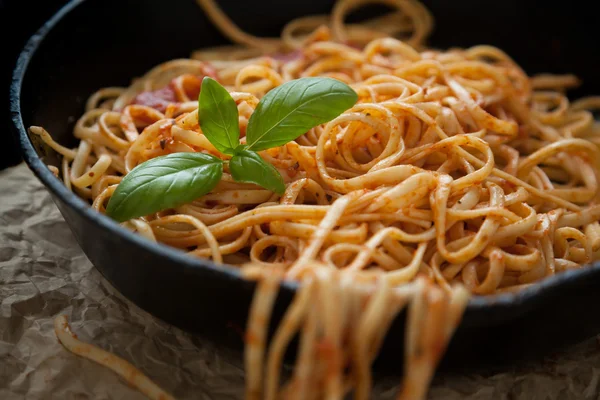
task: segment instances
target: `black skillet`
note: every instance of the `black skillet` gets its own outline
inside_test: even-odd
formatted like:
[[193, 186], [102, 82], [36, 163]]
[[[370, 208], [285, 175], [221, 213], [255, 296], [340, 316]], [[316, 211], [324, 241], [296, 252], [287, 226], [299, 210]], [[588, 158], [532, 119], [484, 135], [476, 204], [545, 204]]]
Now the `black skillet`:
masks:
[[[43, 125], [63, 144], [74, 145], [75, 141], [71, 134], [74, 122], [82, 112], [88, 96], [100, 87], [125, 85], [158, 63], [175, 58], [188, 56], [193, 49], [226, 43], [193, 0], [166, 1], [152, 0], [75, 0], [62, 9], [32, 37], [21, 54], [14, 73], [11, 91], [11, 111], [13, 124], [25, 161], [50, 192], [85, 253], [102, 274], [124, 295], [143, 309], [172, 324], [234, 346], [241, 347], [243, 330], [254, 285], [243, 280], [235, 269], [214, 264], [148, 241], [119, 227], [115, 222], [97, 213], [63, 186], [49, 171], [45, 163], [58, 164], [58, 156], [25, 131], [29, 125]], [[453, 368], [492, 365], [541, 354], [600, 332], [600, 313], [595, 309], [600, 299], [600, 265], [556, 276], [518, 294], [471, 300], [462, 323], [450, 345], [444, 364]], [[435, 17], [436, 27], [430, 45], [441, 48], [489, 43], [503, 48], [529, 72], [574, 72], [584, 79], [585, 85], [576, 95], [600, 93], [600, 79], [596, 74], [600, 59], [593, 33], [597, 20], [590, 13], [580, 12], [584, 2], [572, 1], [570, 8], [536, 8], [530, 1], [506, 0], [497, 2], [425, 0]], [[284, 23], [295, 17], [330, 11], [333, 0], [254, 1], [250, 3], [228, 0], [220, 2], [224, 9], [243, 29], [258, 34], [276, 35]], [[386, 361], [398, 360], [402, 353], [404, 316], [400, 316], [392, 327], [384, 346], [380, 365], [391, 365]], [[294, 285], [285, 285], [278, 299], [275, 314], [277, 320], [292, 297]]]

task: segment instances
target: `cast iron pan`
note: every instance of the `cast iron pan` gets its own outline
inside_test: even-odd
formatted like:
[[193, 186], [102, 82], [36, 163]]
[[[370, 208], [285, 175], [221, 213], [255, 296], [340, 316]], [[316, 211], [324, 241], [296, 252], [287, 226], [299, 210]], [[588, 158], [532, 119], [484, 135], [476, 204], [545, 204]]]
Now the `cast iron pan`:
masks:
[[[88, 96], [100, 87], [125, 85], [158, 63], [175, 58], [188, 56], [193, 49], [227, 43], [192, 0], [166, 2], [161, 0], [75, 0], [62, 9], [31, 38], [21, 54], [14, 73], [11, 91], [11, 116], [25, 161], [50, 192], [85, 253], [102, 274], [125, 296], [142, 308], [169, 323], [236, 347], [242, 347], [242, 334], [254, 285], [243, 280], [235, 269], [188, 256], [176, 250], [147, 241], [92, 210], [86, 203], [70, 192], [51, 173], [44, 163], [58, 164], [59, 158], [35, 137], [30, 137], [25, 127], [42, 124], [64, 145], [75, 145], [71, 132], [74, 122], [81, 114]], [[600, 320], [596, 305], [600, 303], [600, 265], [556, 276], [518, 294], [472, 299], [460, 327], [451, 343], [443, 365], [455, 368], [491, 366], [541, 354], [600, 332]], [[578, 13], [576, 4], [567, 9], [537, 8], [518, 0], [481, 3], [477, 0], [449, 2], [424, 1], [436, 17], [436, 28], [430, 44], [440, 48], [488, 43], [503, 48], [530, 72], [574, 72], [584, 79], [585, 86], [575, 94], [600, 93], [600, 80], [596, 75], [600, 52], [593, 51], [596, 39], [584, 33], [592, 30], [596, 21], [584, 13]], [[221, 1], [225, 11], [246, 30], [258, 34], [277, 34], [284, 23], [297, 16], [328, 12], [333, 0], [290, 0], [285, 2], [258, 0], [236, 6], [236, 0]], [[378, 364], [398, 368], [403, 346], [404, 316], [400, 315], [392, 327]], [[279, 319], [293, 295], [294, 285], [285, 285], [278, 298], [274, 323]]]

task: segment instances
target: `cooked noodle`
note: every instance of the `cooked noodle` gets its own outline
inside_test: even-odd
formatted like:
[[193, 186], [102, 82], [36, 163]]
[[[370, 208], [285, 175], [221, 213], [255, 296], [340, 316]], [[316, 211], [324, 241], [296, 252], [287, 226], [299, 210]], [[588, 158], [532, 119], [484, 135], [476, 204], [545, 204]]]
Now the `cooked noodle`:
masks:
[[[128, 88], [106, 88], [92, 95], [73, 133], [81, 142], [75, 150], [57, 144], [42, 127], [30, 127], [32, 132], [63, 156], [62, 175], [65, 185], [102, 212], [123, 175], [145, 160], [175, 152], [208, 152], [226, 160], [199, 131], [197, 101], [202, 76], [214, 76], [230, 91], [237, 104], [242, 134], [258, 101], [267, 91], [289, 80], [310, 76], [329, 76], [347, 83], [359, 94], [359, 103], [332, 121], [315, 128], [287, 145], [261, 152], [261, 156], [281, 171], [288, 187], [282, 197], [255, 185], [235, 182], [225, 169], [221, 183], [209, 194], [183, 206], [126, 222], [122, 225], [146, 237], [212, 260], [240, 267], [247, 278], [258, 281], [246, 334], [246, 398], [342, 398], [351, 391], [357, 399], [368, 398], [371, 385], [370, 367], [395, 316], [408, 306], [404, 381], [398, 399], [424, 399], [436, 365], [461, 317], [470, 293], [484, 295], [515, 291], [565, 270], [580, 268], [600, 257], [600, 207], [597, 203], [600, 129], [591, 112], [600, 107], [600, 97], [570, 102], [563, 91], [579, 83], [575, 77], [547, 75], [531, 78], [507, 55], [491, 45], [437, 52], [423, 45], [434, 24], [427, 10], [415, 0], [339, 0], [330, 16], [305, 17], [287, 24], [280, 39], [257, 38], [239, 30], [211, 0], [197, 0], [214, 22], [237, 46], [196, 51], [191, 59], [170, 61], [156, 67]], [[302, 282], [270, 345], [265, 337], [279, 283], [286, 278]], [[343, 22], [348, 12], [375, 1], [395, 8], [390, 14], [358, 25]], [[296, 364], [290, 381], [280, 384], [280, 372], [286, 348], [296, 334], [301, 335]]]
[[60, 342], [70, 351], [109, 368], [122, 377], [131, 385], [150, 398], [158, 400], [174, 400], [172, 396], [165, 392], [131, 364], [120, 358], [95, 346], [80, 341], [72, 331], [65, 316], [60, 316], [54, 319], [54, 327], [55, 333]]

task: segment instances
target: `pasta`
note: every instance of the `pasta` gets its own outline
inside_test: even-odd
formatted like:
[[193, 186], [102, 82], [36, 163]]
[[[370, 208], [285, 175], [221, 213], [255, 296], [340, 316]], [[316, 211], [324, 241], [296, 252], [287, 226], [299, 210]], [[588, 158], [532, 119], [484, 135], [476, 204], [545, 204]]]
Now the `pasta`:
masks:
[[[52, 167], [68, 187], [102, 213], [123, 176], [146, 160], [176, 152], [204, 152], [228, 159], [211, 145], [199, 128], [197, 102], [202, 76], [212, 76], [228, 89], [237, 104], [242, 133], [262, 95], [285, 82], [307, 76], [327, 76], [347, 83], [358, 93], [359, 103], [328, 123], [320, 125], [286, 145], [261, 152], [261, 156], [280, 171], [287, 185], [282, 197], [253, 184], [235, 182], [226, 170], [216, 189], [191, 203], [125, 222], [123, 226], [148, 238], [218, 262], [240, 267], [245, 277], [258, 281], [246, 333], [246, 398], [343, 399], [349, 392], [357, 399], [368, 398], [372, 379], [369, 371], [392, 321], [404, 307], [408, 309], [404, 379], [398, 399], [424, 399], [434, 370], [459, 322], [470, 296], [513, 292], [565, 270], [580, 268], [599, 258], [600, 234], [598, 194], [600, 127], [592, 115], [600, 106], [598, 96], [570, 102], [564, 91], [578, 84], [576, 77], [547, 75], [530, 78], [506, 53], [489, 45], [443, 51], [426, 48], [425, 41], [434, 24], [429, 12], [415, 0], [338, 0], [330, 16], [305, 17], [288, 23], [280, 38], [258, 38], [241, 31], [211, 0], [197, 0], [214, 22], [236, 45], [195, 51], [191, 59], [173, 60], [157, 66], [127, 88], [105, 88], [91, 96], [73, 134], [81, 141], [76, 149], [64, 148], [39, 126], [29, 129], [63, 157], [61, 169]], [[296, 280], [302, 284], [270, 343], [266, 338], [273, 303], [282, 280]], [[389, 14], [358, 24], [345, 24], [345, 16], [351, 11], [375, 1], [394, 8]], [[291, 379], [281, 384], [280, 372], [284, 352], [295, 335], [301, 338]], [[89, 358], [98, 350], [78, 351], [64, 334], [57, 335], [69, 350]], [[132, 382], [151, 398], [171, 398], [140, 383]]]

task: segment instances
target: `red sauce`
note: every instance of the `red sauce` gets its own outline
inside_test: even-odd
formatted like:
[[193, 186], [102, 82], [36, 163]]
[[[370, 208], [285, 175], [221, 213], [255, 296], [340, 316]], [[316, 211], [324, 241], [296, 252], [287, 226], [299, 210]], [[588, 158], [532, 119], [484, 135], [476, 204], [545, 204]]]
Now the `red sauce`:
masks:
[[270, 55], [270, 57], [278, 61], [285, 63], [289, 62], [294, 61], [303, 57], [303, 54], [301, 50], [290, 51], [292, 52], [282, 53], [274, 53]]
[[202, 70], [203, 74], [203, 76], [208, 76], [216, 80], [218, 80], [218, 75], [216, 69], [211, 65], [207, 63], [205, 63]]
[[167, 106], [172, 103], [176, 103], [177, 101], [173, 87], [169, 83], [169, 85], [161, 89], [153, 91], [141, 92], [132, 100], [132, 104], [137, 104], [147, 106], [155, 109], [159, 111], [164, 112]]
[[[131, 104], [137, 104], [150, 107], [164, 113], [168, 105], [173, 103], [177, 103], [178, 101], [172, 81], [170, 84], [158, 90], [141, 92], [133, 98]], [[202, 73], [196, 77], [198, 79], [188, 79], [185, 81], [186, 85], [184, 89], [189, 98], [197, 98], [199, 94], [202, 80], [206, 75], [214, 79], [218, 79], [217, 73], [214, 67], [209, 64], [204, 64], [202, 67]]]
[[289, 176], [292, 178], [298, 173], [299, 165], [298, 161], [297, 163], [296, 163], [292, 166], [288, 168], [287, 169], [288, 176]]
[[259, 337], [257, 337], [254, 333], [247, 331], [244, 338], [246, 344], [251, 346], [253, 345], [255, 346], [259, 344]]

